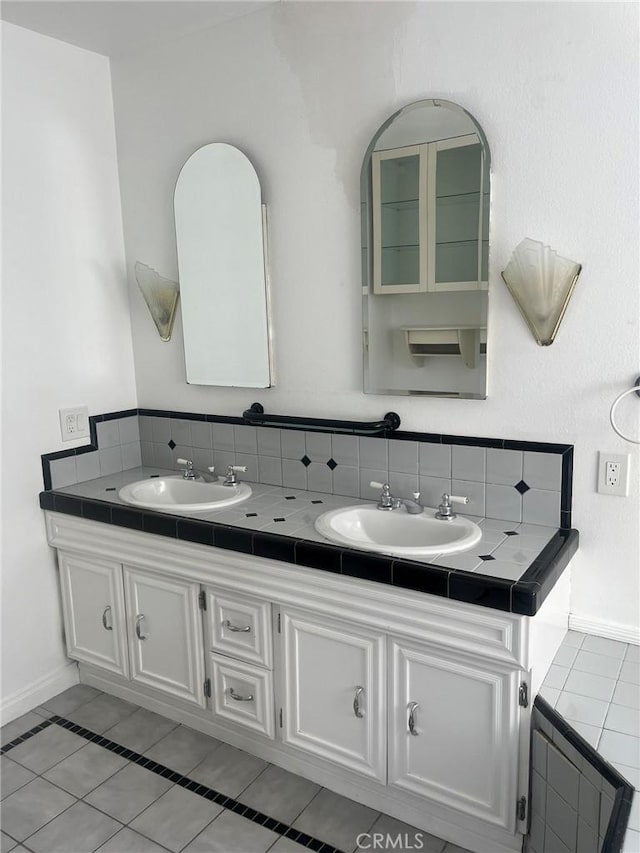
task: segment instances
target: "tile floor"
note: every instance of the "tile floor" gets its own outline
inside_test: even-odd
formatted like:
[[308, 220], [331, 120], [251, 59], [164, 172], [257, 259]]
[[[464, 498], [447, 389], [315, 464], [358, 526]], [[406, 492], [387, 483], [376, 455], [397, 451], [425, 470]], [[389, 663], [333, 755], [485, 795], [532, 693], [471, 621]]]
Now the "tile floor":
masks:
[[633, 800], [623, 853], [640, 853], [640, 647], [569, 630], [543, 683], [540, 693], [567, 721], [583, 737], [634, 786], [636, 793]]
[[[2, 747], [37, 727], [45, 727], [8, 749], [1, 757], [2, 853], [28, 851], [35, 853], [174, 853], [293, 853], [310, 849], [325, 853], [357, 851], [359, 833], [389, 833], [392, 838], [406, 833], [406, 849], [417, 849], [419, 837], [424, 853], [468, 853], [458, 847], [386, 816], [221, 742], [158, 715], [84, 685], [77, 685], [2, 728]], [[141, 761], [114, 752], [115, 743], [144, 757]], [[96, 732], [110, 748], [88, 740], [87, 733]], [[224, 807], [203, 794], [213, 788]], [[175, 771], [169, 779], [159, 772], [160, 765]], [[140, 765], [156, 761], [155, 772]], [[244, 817], [250, 807], [254, 820]], [[47, 722], [54, 714], [60, 723]]]

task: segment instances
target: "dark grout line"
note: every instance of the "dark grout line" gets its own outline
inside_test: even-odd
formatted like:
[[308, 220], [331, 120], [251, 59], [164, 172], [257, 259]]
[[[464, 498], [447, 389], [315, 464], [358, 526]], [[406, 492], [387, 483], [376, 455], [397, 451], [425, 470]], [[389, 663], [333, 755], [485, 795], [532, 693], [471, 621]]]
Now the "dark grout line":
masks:
[[[0, 749], [2, 755], [54, 724], [110, 751], [156, 774], [221, 806], [225, 809], [241, 816], [251, 813], [245, 818], [261, 827], [267, 822], [272, 823], [271, 829], [279, 835], [289, 838], [298, 837], [300, 832], [289, 825], [276, 820], [235, 799], [199, 783], [194, 780], [119, 744], [101, 735], [83, 727], [54, 713], [50, 718], [29, 730]], [[342, 853], [344, 852], [317, 839], [310, 837], [308, 844], [314, 843], [316, 849], [321, 850], [325, 853]], [[76, 797], [76, 802], [85, 800]]]

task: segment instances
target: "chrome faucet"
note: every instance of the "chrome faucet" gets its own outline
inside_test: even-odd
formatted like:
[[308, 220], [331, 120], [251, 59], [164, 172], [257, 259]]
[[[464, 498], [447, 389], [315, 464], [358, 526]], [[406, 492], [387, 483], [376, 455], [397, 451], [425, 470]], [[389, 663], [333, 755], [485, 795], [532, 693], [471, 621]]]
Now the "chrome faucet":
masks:
[[194, 481], [199, 479], [203, 479], [206, 481], [215, 479], [215, 477], [208, 475], [213, 475], [215, 470], [215, 466], [210, 466], [207, 468], [208, 474], [204, 472], [200, 472], [193, 468], [193, 464], [192, 460], [182, 459], [184, 458], [179, 458], [176, 460], [177, 464], [185, 466], [182, 475], [183, 479], [189, 481]]
[[412, 492], [412, 498], [399, 498], [391, 496], [390, 485], [387, 483], [380, 483], [376, 481], [371, 481], [369, 485], [373, 488], [380, 488], [382, 491], [377, 507], [380, 510], [392, 511], [400, 508], [404, 505], [409, 514], [419, 514], [423, 512], [424, 507], [420, 502], [420, 492]]
[[238, 481], [236, 474], [236, 472], [243, 472], [243, 473], [247, 471], [247, 466], [229, 465], [227, 471], [226, 477], [222, 485], [225, 486], [233, 486], [237, 485]]
[[465, 496], [457, 496], [444, 493], [441, 498], [441, 502], [435, 515], [436, 519], [447, 521], [453, 521], [457, 516], [452, 508], [452, 503], [459, 503], [466, 504], [469, 502], [469, 498]]

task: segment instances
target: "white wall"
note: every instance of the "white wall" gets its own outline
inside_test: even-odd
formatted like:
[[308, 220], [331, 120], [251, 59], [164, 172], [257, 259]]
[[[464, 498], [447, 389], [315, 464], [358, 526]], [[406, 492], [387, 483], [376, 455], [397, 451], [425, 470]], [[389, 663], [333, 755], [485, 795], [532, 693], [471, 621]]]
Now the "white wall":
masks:
[[62, 443], [58, 421], [58, 407], [87, 403], [91, 414], [136, 407], [133, 359], [126, 283], [109, 64], [106, 58], [9, 24], [2, 24], [3, 176], [2, 214], [3, 276], [2, 377], [3, 381], [2, 712], [9, 718], [64, 688], [75, 675], [63, 652], [61, 617], [54, 557], [46, 542], [43, 516], [38, 506], [38, 494], [42, 489], [40, 454], [87, 442]]
[[[575, 447], [574, 523], [581, 531], [581, 549], [574, 563], [572, 611], [586, 621], [600, 620], [625, 632], [638, 625], [638, 455], [634, 460], [631, 497], [625, 500], [595, 494], [597, 450], [630, 451], [607, 425], [610, 402], [639, 373], [638, 152], [638, 7], [631, 3], [282, 3], [144, 54], [112, 62], [118, 145], [128, 269], [138, 258], [169, 278], [177, 276], [172, 209], [173, 186], [180, 167], [194, 149], [209, 141], [224, 141], [242, 148], [258, 169], [269, 208], [278, 387], [259, 392], [186, 386], [179, 319], [172, 343], [161, 343], [135, 286], [130, 291], [139, 405], [237, 415], [256, 398], [272, 413], [377, 418], [392, 407], [400, 413], [406, 429], [574, 443]], [[489, 384], [487, 401], [387, 398], [363, 395], [360, 364], [359, 173], [364, 150], [381, 122], [402, 105], [432, 95], [458, 102], [475, 116], [487, 134], [493, 158]], [[555, 344], [548, 349], [536, 346], [498, 274], [524, 235], [545, 241], [585, 268]], [[627, 400], [625, 422], [631, 428], [634, 400]]]

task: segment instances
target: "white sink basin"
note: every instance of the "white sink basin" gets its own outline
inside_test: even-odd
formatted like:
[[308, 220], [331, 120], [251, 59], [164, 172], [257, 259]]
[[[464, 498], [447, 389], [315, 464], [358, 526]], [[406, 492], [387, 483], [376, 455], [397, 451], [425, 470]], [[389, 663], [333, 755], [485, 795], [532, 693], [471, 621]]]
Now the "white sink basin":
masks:
[[428, 556], [438, 554], [450, 554], [470, 549], [481, 540], [481, 529], [473, 522], [459, 515], [453, 522], [435, 519], [436, 509], [426, 508], [421, 514], [409, 514], [404, 507], [391, 511], [378, 510], [375, 505], [356, 505], [330, 511], [318, 517], [315, 523], [316, 530], [332, 542], [364, 550], [390, 554], [398, 556]]
[[188, 512], [209, 511], [224, 508], [241, 502], [249, 498], [252, 492], [251, 487], [245, 483], [239, 483], [234, 486], [223, 486], [221, 477], [211, 483], [201, 480], [191, 481], [178, 477], [168, 476], [138, 481], [121, 488], [118, 493], [121, 500], [131, 505], [168, 512]]

